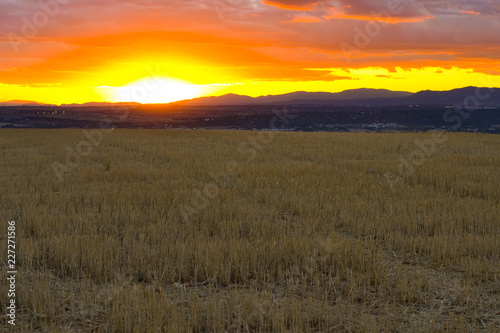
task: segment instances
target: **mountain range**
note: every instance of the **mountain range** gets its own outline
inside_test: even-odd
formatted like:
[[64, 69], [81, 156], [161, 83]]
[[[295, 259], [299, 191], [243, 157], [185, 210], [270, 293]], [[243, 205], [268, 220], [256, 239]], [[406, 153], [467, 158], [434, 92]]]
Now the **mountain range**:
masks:
[[382, 89], [361, 89], [347, 90], [339, 93], [317, 92], [306, 92], [302, 91], [279, 95], [262, 96], [253, 98], [248, 96], [231, 94], [215, 97], [204, 97], [176, 102], [176, 104], [197, 106], [208, 105], [233, 105], [274, 104], [289, 104], [302, 105], [306, 104], [327, 105], [342, 105], [363, 106], [367, 105], [380, 106], [426, 105], [430, 106], [443, 105], [453, 105], [457, 103], [465, 103], [474, 104], [478, 101], [479, 105], [488, 106], [500, 106], [500, 88], [488, 88], [466, 87], [447, 91], [432, 91], [428, 90], [415, 93], [400, 91], [393, 91]]
[[32, 101], [18, 100], [12, 100], [10, 101], [0, 102], [0, 106], [44, 106], [55, 106], [55, 105], [40, 103]]
[[[211, 97], [203, 97], [175, 102], [169, 104], [184, 106], [205, 106], [255, 105], [271, 105], [275, 104], [304, 105], [310, 104], [321, 105], [332, 105], [363, 106], [367, 105], [380, 106], [398, 106], [419, 105], [423, 106], [452, 105], [459, 103], [463, 103], [467, 105], [500, 106], [500, 88], [488, 88], [466, 87], [447, 91], [435, 91], [427, 90], [414, 93], [402, 91], [394, 91], [383, 89], [369, 89], [365, 88], [348, 90], [336, 93], [322, 92], [310, 92], [300, 91], [284, 94], [255, 97], [233, 94]], [[45, 104], [29, 101], [15, 101], [0, 102], [0, 106], [55, 106], [50, 104]], [[95, 102], [82, 104], [63, 104], [62, 107], [96, 107], [113, 105], [114, 103]], [[120, 103], [130, 105], [137, 105], [137, 103]]]
[[320, 92], [310, 92], [300, 91], [278, 95], [271, 95], [256, 97], [255, 98], [247, 96], [234, 94], [230, 94], [214, 97], [204, 97], [177, 102], [186, 105], [231, 105], [254, 104], [271, 104], [301, 101], [321, 101], [321, 103], [330, 103], [334, 101], [351, 100], [358, 100], [376, 98], [390, 98], [407, 97], [413, 94], [409, 92], [399, 91], [393, 91], [382, 89], [371, 89], [364, 88], [360, 89], [346, 90], [338, 93]]

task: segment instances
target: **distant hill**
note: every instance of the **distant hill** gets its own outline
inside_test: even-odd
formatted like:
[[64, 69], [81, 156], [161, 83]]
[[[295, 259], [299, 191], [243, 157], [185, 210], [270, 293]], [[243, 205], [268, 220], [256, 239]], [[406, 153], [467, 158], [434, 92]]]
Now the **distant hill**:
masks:
[[64, 107], [109, 107], [114, 105], [127, 106], [136, 106], [140, 105], [140, 103], [126, 102], [121, 103], [101, 102], [88, 102], [90, 103], [76, 104], [77, 103], [69, 104], [62, 104], [59, 106]]
[[0, 106], [52, 106], [52, 104], [48, 104], [40, 103], [32, 101], [16, 100], [10, 100], [12, 101], [0, 102]]
[[[358, 89], [346, 90], [338, 93], [320, 92], [310, 92], [300, 91], [284, 94], [255, 97], [233, 94], [219, 96], [205, 97], [180, 101], [168, 104], [174, 106], [226, 106], [249, 105], [322, 105], [367, 106], [407, 106], [411, 105], [432, 106], [442, 106], [453, 105], [457, 103], [464, 103], [475, 104], [478, 100], [480, 106], [500, 106], [500, 88], [488, 88], [467, 87], [446, 91], [432, 91], [428, 90], [415, 93], [382, 89]], [[115, 105], [135, 107], [140, 103], [118, 103], [92, 102], [83, 104], [64, 104], [60, 107], [109, 107]], [[49, 104], [45, 104], [29, 101], [16, 101], [1, 102], [0, 106], [54, 106]]]
[[362, 105], [385, 106], [402, 106], [406, 105], [421, 106], [452, 106], [458, 103], [474, 106], [478, 102], [479, 102], [477, 106], [500, 106], [500, 88], [488, 88], [466, 87], [447, 91], [432, 91], [428, 90], [418, 92], [406, 97], [383, 99], [376, 99], [348, 100], [341, 101], [346, 105]]
[[[141, 103], [133, 103], [129, 102], [123, 103], [98, 102], [88, 102], [90, 103], [76, 104], [78, 103], [66, 104], [61, 104], [60, 107], [107, 107], [115, 105], [132, 106], [137, 106]], [[12, 107], [13, 106], [31, 106], [29, 107], [38, 106], [58, 106], [54, 104], [48, 104], [31, 101], [17, 100], [10, 100], [12, 101], [0, 102], [0, 106]]]
[[[470, 99], [471, 104], [476, 97], [483, 104], [493, 104], [500, 105], [500, 89], [496, 88], [479, 88], [470, 86], [472, 87], [468, 87], [446, 91], [433, 91], [427, 90], [418, 92], [404, 99], [408, 104], [439, 105], [452, 105], [459, 102], [466, 102]], [[481, 100], [483, 95], [486, 97], [488, 93], [488, 97]]]
[[248, 96], [233, 94], [225, 94], [227, 95], [218, 96], [202, 97], [189, 100], [185, 100], [172, 103], [170, 104], [183, 105], [233, 105], [256, 104], [256, 98]]
[[[486, 88], [466, 87], [447, 91], [422, 91], [415, 93], [400, 91], [393, 91], [382, 89], [361, 89], [347, 90], [339, 93], [317, 92], [304, 92], [302, 91], [279, 95], [272, 95], [253, 98], [248, 96], [230, 94], [217, 97], [205, 97], [177, 102], [176, 104], [198, 106], [205, 105], [209, 106], [218, 105], [284, 104], [291, 104], [302, 105], [306, 104], [329, 105], [356, 105], [360, 106], [365, 105], [381, 106], [402, 105], [451, 105], [464, 102], [475, 103], [476, 92], [478, 92], [480, 105], [485, 106], [500, 106], [500, 88]], [[488, 93], [488, 98], [481, 98], [486, 95]]]
[[290, 102], [297, 102], [301, 105], [300, 101], [307, 101], [312, 104], [344, 100], [353, 99], [380, 98], [394, 98], [411, 96], [413, 93], [401, 91], [392, 91], [384, 89], [370, 89], [365, 88], [361, 89], [346, 90], [338, 93], [320, 92], [309, 92], [301, 91], [278, 95], [272, 95], [256, 97], [255, 98], [243, 95], [231, 94], [215, 97], [204, 97], [177, 102], [176, 104], [189, 105], [238, 105], [261, 104], [272, 104]]

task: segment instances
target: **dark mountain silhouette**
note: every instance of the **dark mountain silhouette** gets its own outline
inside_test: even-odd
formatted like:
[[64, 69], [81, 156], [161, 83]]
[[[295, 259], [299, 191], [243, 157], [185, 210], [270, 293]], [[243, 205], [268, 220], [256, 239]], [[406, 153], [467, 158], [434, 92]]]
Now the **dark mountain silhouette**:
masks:
[[231, 94], [215, 97], [204, 97], [177, 102], [177, 104], [188, 105], [238, 105], [261, 104], [272, 104], [288, 102], [295, 102], [306, 101], [312, 104], [321, 104], [327, 102], [338, 101], [350, 99], [383, 98], [394, 98], [410, 96], [413, 93], [400, 91], [392, 91], [384, 89], [371, 89], [363, 88], [343, 91], [338, 93], [320, 92], [309, 92], [301, 91], [278, 95], [272, 95], [256, 97], [255, 98], [243, 95]]
[[136, 106], [140, 105], [140, 103], [126, 102], [119, 103], [103, 102], [88, 102], [90, 103], [76, 104], [77, 103], [69, 104], [62, 104], [59, 106], [64, 107], [108, 107], [116, 105], [123, 106]]
[[410, 96], [403, 99], [406, 103], [411, 104], [434, 105], [452, 105], [456, 103], [474, 103], [476, 99], [483, 104], [488, 104], [492, 103], [497, 105], [500, 101], [500, 89], [496, 88], [480, 88], [470, 86], [472, 87], [468, 87], [446, 91], [433, 91], [427, 90], [418, 92]]
[[10, 101], [0, 102], [0, 106], [50, 106], [53, 104], [48, 104], [40, 103], [32, 101], [16, 100], [12, 100]]
[[[350, 106], [450, 106], [459, 103], [474, 106], [500, 106], [500, 88], [488, 88], [466, 87], [447, 91], [433, 91], [427, 90], [414, 93], [399, 91], [392, 91], [384, 89], [353, 89], [337, 93], [321, 92], [310, 92], [300, 91], [279, 95], [272, 95], [255, 97], [233, 94], [211, 97], [204, 97], [170, 103], [168, 105], [177, 106], [232, 106], [255, 105], [327, 105]], [[83, 104], [63, 104], [62, 107], [107, 107], [115, 105], [136, 107], [140, 103], [118, 103], [92, 102]], [[53, 106], [53, 105], [27, 101], [9, 101], [0, 103], [0, 106]]]
[[280, 95], [275, 95], [263, 96], [254, 98], [246, 96], [231, 94], [215, 97], [205, 97], [177, 102], [176, 104], [183, 105], [198, 106], [205, 105], [209, 106], [218, 105], [286, 104], [291, 104], [302, 105], [306, 104], [327, 105], [347, 105], [362, 106], [371, 105], [375, 106], [416, 105], [453, 105], [457, 103], [468, 103], [468, 105], [477, 104], [483, 106], [496, 106], [500, 105], [500, 89], [496, 88], [488, 88], [466, 87], [447, 91], [433, 91], [427, 90], [414, 93], [399, 91], [393, 91], [381, 89], [361, 89], [347, 90], [339, 93], [317, 92], [305, 92], [301, 91]]
[[248, 96], [241, 95], [235, 94], [225, 94], [227, 95], [205, 97], [197, 98], [189, 100], [185, 100], [172, 103], [170, 104], [194, 105], [242, 105], [257, 104], [256, 99], [252, 97]]

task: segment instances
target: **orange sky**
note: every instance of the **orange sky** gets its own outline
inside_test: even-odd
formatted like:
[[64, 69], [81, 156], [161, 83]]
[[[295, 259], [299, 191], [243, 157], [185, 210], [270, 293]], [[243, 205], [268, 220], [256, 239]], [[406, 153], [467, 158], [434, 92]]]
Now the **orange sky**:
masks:
[[444, 90], [473, 85], [500, 87], [500, 3], [492, 0], [456, 1], [417, 0], [348, 0], [325, 1], [303, 0], [123, 0], [5, 0], [0, 3], [0, 101], [15, 100], [30, 100], [54, 104], [106, 101], [166, 102], [205, 95], [233, 93], [255, 96], [284, 93], [300, 90], [334, 92], [361, 87], [413, 91], [429, 89]]

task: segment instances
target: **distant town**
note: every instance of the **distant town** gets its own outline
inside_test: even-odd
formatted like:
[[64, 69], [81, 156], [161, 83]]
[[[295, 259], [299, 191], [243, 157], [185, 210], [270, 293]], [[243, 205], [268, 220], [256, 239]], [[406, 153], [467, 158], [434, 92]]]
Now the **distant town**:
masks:
[[109, 103], [91, 103], [80, 105], [48, 105], [26, 102], [0, 103], [0, 128], [103, 128], [165, 129], [169, 130], [180, 129], [199, 130], [203, 129], [248, 130], [351, 132], [410, 132], [431, 130], [500, 133], [500, 89], [468, 87], [444, 92], [426, 91], [413, 94], [383, 90], [371, 90], [363, 89], [347, 91], [340, 93], [316, 93], [298, 92], [289, 94], [254, 98], [237, 95], [226, 95], [218, 97], [207, 97], [167, 104]]

